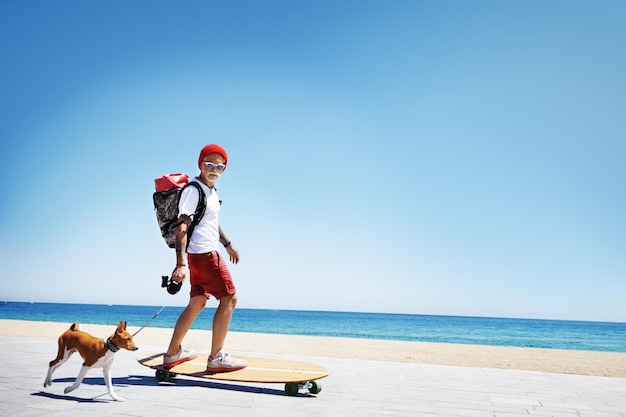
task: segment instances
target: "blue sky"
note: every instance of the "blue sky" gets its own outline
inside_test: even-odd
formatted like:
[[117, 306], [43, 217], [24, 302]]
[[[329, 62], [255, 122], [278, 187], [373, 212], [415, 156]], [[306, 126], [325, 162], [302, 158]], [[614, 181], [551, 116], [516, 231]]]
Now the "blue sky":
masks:
[[222, 206], [221, 226], [242, 254], [241, 264], [231, 267], [240, 296], [240, 307], [626, 321], [626, 198], [624, 190], [626, 144], [626, 48], [625, 3], [621, 1], [218, 1], [3, 2], [0, 6], [0, 106], [1, 170], [6, 186], [0, 198], [0, 261], [3, 267], [2, 300], [162, 305], [186, 305], [186, 291], [173, 297], [159, 287], [161, 275], [170, 274], [176, 258], [160, 238], [152, 206], [153, 178], [172, 172], [196, 173], [197, 154], [205, 143], [217, 142], [229, 151], [229, 166], [218, 185]]

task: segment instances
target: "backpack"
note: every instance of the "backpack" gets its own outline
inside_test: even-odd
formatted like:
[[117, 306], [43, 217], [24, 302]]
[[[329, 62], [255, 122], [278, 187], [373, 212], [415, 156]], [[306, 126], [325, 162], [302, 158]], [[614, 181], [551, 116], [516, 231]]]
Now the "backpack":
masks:
[[195, 182], [189, 182], [187, 175], [179, 173], [164, 175], [155, 179], [155, 186], [156, 190], [153, 195], [153, 201], [157, 219], [161, 232], [161, 234], [167, 245], [171, 248], [175, 247], [177, 229], [180, 224], [179, 219], [178, 206], [181, 193], [186, 187], [193, 186], [199, 191], [199, 200], [198, 205], [193, 215], [192, 221], [187, 230], [187, 240], [189, 241], [194, 229], [204, 215], [206, 208], [206, 199], [205, 194], [201, 186]]

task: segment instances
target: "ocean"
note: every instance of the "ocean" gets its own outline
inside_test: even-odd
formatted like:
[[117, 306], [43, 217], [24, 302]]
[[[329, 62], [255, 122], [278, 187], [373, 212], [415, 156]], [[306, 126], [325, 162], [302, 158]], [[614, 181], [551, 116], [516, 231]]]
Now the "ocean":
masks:
[[[473, 317], [397, 314], [253, 309], [235, 309], [230, 330], [240, 332], [321, 336], [390, 340], [508, 346], [615, 352], [626, 352], [626, 323]], [[106, 305], [84, 304], [0, 302], [0, 319], [41, 321], [114, 325], [124, 319], [131, 327], [140, 327], [161, 310], [161, 306]], [[183, 307], [165, 307], [147, 326], [172, 329]], [[197, 318], [192, 328], [210, 331], [214, 308], [206, 308]]]

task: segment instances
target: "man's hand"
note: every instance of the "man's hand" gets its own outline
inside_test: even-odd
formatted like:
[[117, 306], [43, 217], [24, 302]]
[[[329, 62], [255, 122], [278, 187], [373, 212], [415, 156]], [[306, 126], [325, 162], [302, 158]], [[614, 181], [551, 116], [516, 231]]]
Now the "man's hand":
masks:
[[226, 249], [227, 252], [229, 256], [230, 260], [233, 264], [238, 264], [240, 257], [238, 250], [234, 248], [232, 244], [230, 244]]
[[186, 278], [186, 267], [184, 266], [176, 266], [171, 275], [173, 281], [179, 283], [183, 283]]

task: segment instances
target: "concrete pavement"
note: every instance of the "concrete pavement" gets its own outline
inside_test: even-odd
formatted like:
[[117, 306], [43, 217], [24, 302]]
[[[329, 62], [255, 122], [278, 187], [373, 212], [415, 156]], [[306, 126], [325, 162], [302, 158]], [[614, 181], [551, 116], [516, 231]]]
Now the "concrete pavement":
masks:
[[[265, 416], [269, 417], [324, 416], [501, 417], [533, 416], [574, 417], [626, 417], [626, 379], [510, 370], [459, 367], [317, 357], [256, 355], [313, 362], [328, 368], [330, 376], [321, 380], [324, 389], [316, 396], [303, 393], [296, 397], [286, 397], [280, 384], [234, 384], [179, 377], [174, 382], [157, 383], [153, 371], [138, 364], [135, 359], [138, 354], [160, 351], [162, 347], [141, 346], [138, 352], [119, 351], [116, 356], [112, 372], [116, 393], [127, 401], [120, 403], [112, 401], [106, 391], [101, 369], [91, 370], [80, 387], [68, 395], [63, 394], [63, 389], [74, 381], [82, 362], [77, 354], [55, 373], [52, 386], [44, 390], [43, 384], [49, 361], [56, 357], [56, 340], [0, 336], [0, 408], [2, 415], [16, 417], [45, 416], [49, 417], [116, 416], [173, 416], [190, 417], [210, 415], [236, 417]], [[253, 356], [253, 352], [232, 352]]]

